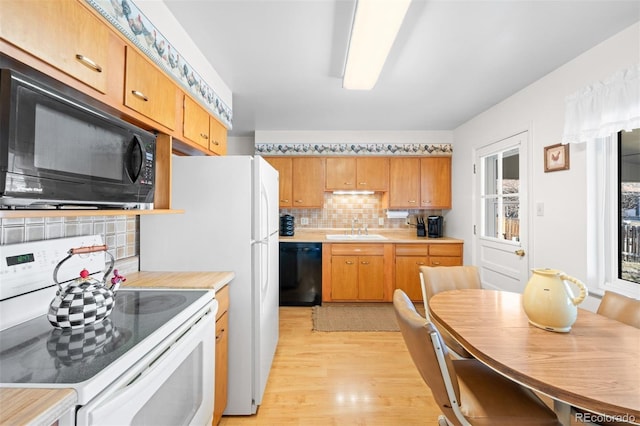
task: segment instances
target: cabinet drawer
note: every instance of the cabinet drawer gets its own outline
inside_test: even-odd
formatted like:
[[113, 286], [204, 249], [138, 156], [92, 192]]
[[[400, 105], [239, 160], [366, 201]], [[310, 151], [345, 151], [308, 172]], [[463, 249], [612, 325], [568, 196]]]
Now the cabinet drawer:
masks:
[[367, 243], [365, 244], [331, 244], [331, 254], [334, 255], [384, 255], [384, 244], [371, 244]]
[[462, 256], [462, 244], [429, 244], [429, 256]]
[[461, 257], [444, 257], [446, 256], [439, 257], [435, 257], [431, 256], [433, 257], [429, 257], [429, 266], [458, 266], [462, 265], [462, 261]]
[[429, 246], [426, 244], [396, 244], [395, 249], [396, 256], [427, 256], [429, 253]]
[[215, 298], [218, 302], [218, 309], [216, 317], [217, 321], [224, 313], [228, 311], [229, 303], [229, 289], [228, 284], [215, 293]]

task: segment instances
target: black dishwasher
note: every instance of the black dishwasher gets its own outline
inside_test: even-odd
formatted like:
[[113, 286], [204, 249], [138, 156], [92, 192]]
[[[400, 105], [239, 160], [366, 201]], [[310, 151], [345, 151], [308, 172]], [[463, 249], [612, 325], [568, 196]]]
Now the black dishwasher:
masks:
[[280, 256], [279, 260], [280, 288], [280, 306], [308, 306], [321, 305], [322, 273], [322, 243], [279, 242], [279, 248]]

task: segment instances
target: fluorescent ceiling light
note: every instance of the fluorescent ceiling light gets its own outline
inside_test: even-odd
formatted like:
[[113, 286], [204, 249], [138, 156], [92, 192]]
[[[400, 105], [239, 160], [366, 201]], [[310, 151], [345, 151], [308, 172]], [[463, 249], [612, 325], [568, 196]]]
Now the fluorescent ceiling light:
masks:
[[357, 0], [355, 16], [352, 28], [343, 82], [343, 88], [357, 90], [369, 90], [374, 87], [402, 23], [411, 0]]
[[337, 190], [332, 192], [335, 195], [370, 195], [374, 194], [374, 191], [366, 190]]

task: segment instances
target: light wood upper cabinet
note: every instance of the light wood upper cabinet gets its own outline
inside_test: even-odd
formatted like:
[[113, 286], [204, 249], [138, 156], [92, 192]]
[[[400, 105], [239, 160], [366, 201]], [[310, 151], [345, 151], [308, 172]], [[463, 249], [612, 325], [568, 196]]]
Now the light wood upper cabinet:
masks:
[[451, 157], [422, 157], [418, 158], [408, 157], [390, 158], [389, 208], [436, 209], [446, 209], [451, 208]]
[[272, 165], [279, 173], [279, 208], [285, 208], [292, 206], [292, 164], [292, 158], [280, 157], [264, 157], [264, 159]]
[[128, 107], [172, 130], [176, 128], [176, 104], [177, 88], [171, 79], [140, 54], [131, 47], [127, 45], [126, 50], [125, 85], [124, 104]]
[[421, 208], [438, 209], [447, 209], [451, 208], [451, 157], [427, 157], [420, 159], [420, 192]]
[[330, 157], [326, 159], [326, 177], [325, 190], [360, 190], [387, 191], [389, 182], [389, 158], [375, 158], [369, 157], [365, 158], [347, 157]]
[[389, 199], [389, 208], [409, 208], [416, 209], [420, 208], [420, 158], [390, 158]]
[[[12, 44], [24, 50], [102, 93], [107, 93], [109, 69], [107, 65], [109, 61], [109, 44], [110, 30], [93, 14], [76, 0], [42, 0], [36, 1], [14, 0], [1, 0], [0, 5], [0, 37]], [[15, 18], [19, 17], [28, 17], [28, 21]]]
[[292, 158], [292, 185], [293, 207], [314, 207], [321, 208], [324, 203], [324, 162], [322, 158], [304, 157]]
[[183, 133], [184, 137], [192, 142], [196, 143], [206, 149], [209, 149], [210, 134], [210, 128], [209, 115], [207, 111], [185, 94], [184, 99], [183, 122]]
[[218, 155], [226, 155], [227, 151], [227, 129], [216, 119], [212, 115], [209, 118], [210, 128], [209, 137], [209, 149], [213, 152]]
[[326, 176], [325, 189], [330, 190], [356, 190], [356, 158], [352, 157], [331, 157], [326, 159]]

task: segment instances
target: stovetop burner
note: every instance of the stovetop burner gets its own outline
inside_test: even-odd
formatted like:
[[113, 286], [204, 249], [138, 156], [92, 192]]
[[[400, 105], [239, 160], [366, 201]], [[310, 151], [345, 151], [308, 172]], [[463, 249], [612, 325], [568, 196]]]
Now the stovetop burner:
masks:
[[115, 306], [115, 309], [119, 310], [124, 313], [133, 315], [136, 314], [150, 314], [172, 309], [185, 303], [186, 297], [180, 294], [170, 294], [160, 294], [152, 296], [148, 296], [143, 298], [136, 294], [128, 294], [122, 298], [122, 303]]
[[109, 317], [101, 322], [76, 330], [64, 330], [52, 328], [45, 314], [7, 329], [0, 331], [0, 384], [75, 384], [89, 380], [148, 337], [204, 295], [207, 291], [151, 290], [142, 290], [120, 289], [116, 295], [114, 308]]

